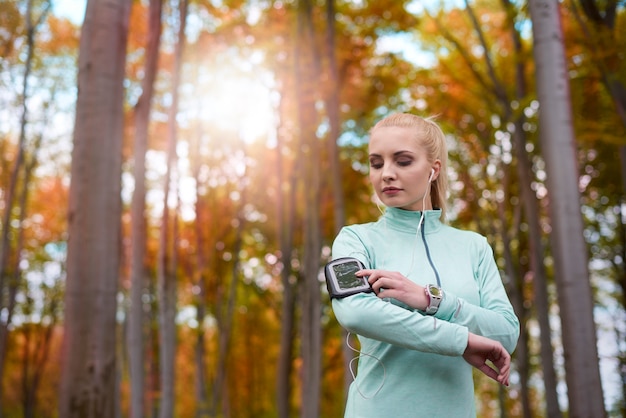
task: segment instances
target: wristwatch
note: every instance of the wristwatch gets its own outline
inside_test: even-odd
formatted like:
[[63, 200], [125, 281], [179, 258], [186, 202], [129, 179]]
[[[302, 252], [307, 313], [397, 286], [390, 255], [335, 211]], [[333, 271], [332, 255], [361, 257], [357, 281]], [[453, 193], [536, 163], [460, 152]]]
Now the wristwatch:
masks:
[[443, 298], [443, 292], [441, 288], [432, 284], [428, 284], [430, 285], [425, 286], [425, 292], [429, 300], [429, 305], [426, 307], [425, 312], [428, 315], [433, 315], [437, 313], [440, 304]]

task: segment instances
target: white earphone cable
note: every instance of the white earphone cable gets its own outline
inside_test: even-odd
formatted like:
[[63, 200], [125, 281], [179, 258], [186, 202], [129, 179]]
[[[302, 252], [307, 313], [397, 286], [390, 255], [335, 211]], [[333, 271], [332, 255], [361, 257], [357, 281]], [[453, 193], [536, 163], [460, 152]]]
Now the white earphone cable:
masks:
[[[373, 399], [380, 391], [383, 387], [386, 379], [386, 369], [384, 363], [377, 357], [371, 354], [365, 353], [354, 347], [350, 344], [350, 337], [351, 333], [348, 331], [346, 338], [346, 343], [349, 348], [353, 351], [357, 353], [358, 355], [350, 360], [349, 365], [350, 372], [354, 382], [356, 388], [359, 394], [365, 399]], [[357, 360], [362, 356], [366, 356], [375, 359], [382, 367], [383, 371], [383, 375], [381, 383], [371, 396], [366, 396], [361, 390], [356, 379], [356, 374], [353, 368], [353, 363]]]

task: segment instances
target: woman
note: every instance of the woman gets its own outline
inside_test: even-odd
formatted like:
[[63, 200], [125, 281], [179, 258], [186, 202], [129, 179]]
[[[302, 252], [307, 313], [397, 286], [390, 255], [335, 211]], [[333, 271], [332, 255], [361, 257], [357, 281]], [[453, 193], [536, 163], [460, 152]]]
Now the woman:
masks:
[[509, 384], [510, 357], [519, 336], [519, 323], [506, 294], [487, 239], [477, 233], [455, 229], [445, 223], [447, 183], [447, 151], [444, 134], [435, 122], [409, 114], [394, 114], [378, 122], [371, 131], [369, 144], [370, 180], [377, 196], [387, 208], [377, 222], [344, 227], [333, 242], [332, 258], [351, 257], [358, 259], [367, 267], [356, 274], [367, 278], [374, 291], [333, 300], [332, 306], [339, 323], [350, 332], [357, 334], [361, 344], [357, 376], [350, 387], [345, 416], [350, 418], [413, 417], [476, 417], [472, 365], [504, 386]]

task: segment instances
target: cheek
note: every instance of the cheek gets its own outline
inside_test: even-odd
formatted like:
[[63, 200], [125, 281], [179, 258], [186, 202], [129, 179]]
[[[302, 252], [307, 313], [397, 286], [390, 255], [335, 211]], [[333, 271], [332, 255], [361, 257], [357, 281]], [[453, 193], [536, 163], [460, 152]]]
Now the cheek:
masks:
[[370, 170], [369, 175], [369, 179], [372, 184], [376, 189], [377, 186], [377, 179], [378, 177], [376, 171], [374, 171]]

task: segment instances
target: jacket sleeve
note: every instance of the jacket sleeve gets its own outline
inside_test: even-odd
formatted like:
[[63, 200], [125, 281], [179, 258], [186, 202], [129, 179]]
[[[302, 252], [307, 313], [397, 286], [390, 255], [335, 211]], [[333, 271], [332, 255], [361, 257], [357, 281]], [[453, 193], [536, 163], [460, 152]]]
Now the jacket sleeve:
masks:
[[476, 305], [468, 302], [459, 297], [444, 290], [444, 298], [436, 317], [454, 324], [465, 326], [473, 333], [496, 340], [502, 343], [510, 354], [514, 351], [519, 337], [520, 329], [519, 321], [514, 311], [504, 288], [501, 277], [494, 259], [492, 250], [486, 239], [482, 237], [479, 252], [477, 256], [478, 262], [475, 273], [475, 279], [478, 287], [480, 304]]
[[[401, 307], [379, 298], [372, 293], [361, 293], [341, 299], [332, 299], [333, 310], [338, 321], [345, 329], [359, 335], [391, 344], [414, 350], [452, 356], [458, 356], [462, 355], [467, 345], [468, 337], [468, 329], [465, 325], [444, 320], [431, 316], [426, 316], [419, 312]], [[370, 258], [364, 245], [355, 233], [349, 229], [344, 228], [337, 237], [333, 245], [333, 259], [344, 257], [354, 257], [363, 262], [366, 267], [371, 267]]]

